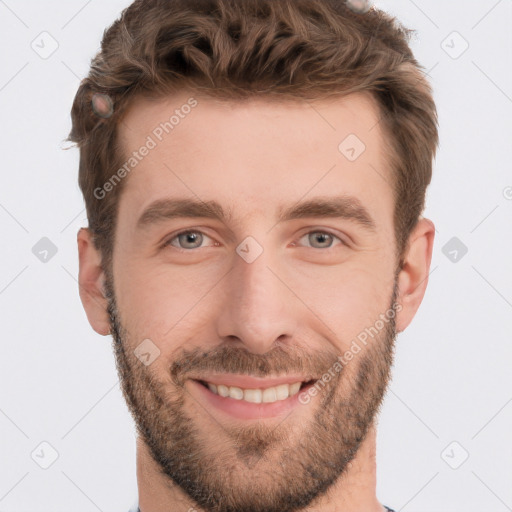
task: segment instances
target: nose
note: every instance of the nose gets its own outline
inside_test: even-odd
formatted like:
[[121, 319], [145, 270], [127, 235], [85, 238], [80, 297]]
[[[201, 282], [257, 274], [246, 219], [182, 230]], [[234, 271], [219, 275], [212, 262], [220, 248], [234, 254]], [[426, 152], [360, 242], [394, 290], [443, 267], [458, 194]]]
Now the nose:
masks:
[[280, 275], [279, 266], [269, 256], [269, 250], [265, 250], [255, 260], [249, 263], [235, 253], [233, 267], [226, 277], [222, 304], [218, 318], [217, 325], [219, 339], [226, 340], [243, 346], [253, 353], [263, 354], [270, 350], [279, 342], [291, 339], [297, 327], [297, 323], [293, 308], [298, 306], [292, 293]]

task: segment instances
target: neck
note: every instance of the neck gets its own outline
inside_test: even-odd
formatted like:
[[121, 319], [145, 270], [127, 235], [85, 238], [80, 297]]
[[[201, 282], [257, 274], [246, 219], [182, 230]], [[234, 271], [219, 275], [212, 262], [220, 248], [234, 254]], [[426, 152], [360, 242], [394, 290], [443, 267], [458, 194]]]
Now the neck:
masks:
[[[385, 508], [378, 501], [376, 495], [376, 428], [372, 426], [344, 475], [322, 496], [301, 512], [359, 512], [363, 510], [367, 512], [384, 512]], [[137, 475], [139, 499], [139, 507], [142, 512], [167, 512], [171, 509], [175, 512], [209, 512], [200, 508], [179, 488], [165, 475], [161, 471], [158, 465], [151, 456], [149, 449], [140, 437], [137, 440]]]

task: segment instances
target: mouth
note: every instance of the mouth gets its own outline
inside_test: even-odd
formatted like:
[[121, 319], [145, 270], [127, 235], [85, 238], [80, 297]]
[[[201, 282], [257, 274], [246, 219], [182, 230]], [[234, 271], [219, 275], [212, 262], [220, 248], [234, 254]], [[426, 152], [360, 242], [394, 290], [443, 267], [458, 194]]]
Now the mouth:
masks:
[[217, 411], [222, 415], [227, 415], [232, 419], [244, 420], [269, 418], [281, 416], [300, 405], [299, 394], [315, 384], [316, 380], [308, 378], [303, 380], [299, 377], [280, 379], [271, 378], [265, 379], [255, 379], [244, 376], [210, 376], [206, 379], [189, 379], [192, 394], [200, 400], [207, 409], [213, 412]]
[[224, 384], [217, 384], [202, 380], [197, 380], [197, 382], [215, 394], [225, 398], [229, 398], [255, 404], [266, 403], [273, 403], [285, 400], [296, 395], [306, 387], [314, 383], [314, 380], [302, 381], [298, 381], [290, 383], [285, 383], [274, 386], [251, 388], [244, 388], [237, 386], [231, 386]]

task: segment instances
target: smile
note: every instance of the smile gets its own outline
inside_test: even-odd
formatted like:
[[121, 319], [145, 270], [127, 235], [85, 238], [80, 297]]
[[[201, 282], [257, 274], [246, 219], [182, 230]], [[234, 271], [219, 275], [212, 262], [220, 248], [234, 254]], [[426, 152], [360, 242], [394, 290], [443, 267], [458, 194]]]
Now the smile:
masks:
[[198, 398], [207, 409], [241, 420], [245, 420], [281, 417], [300, 405], [299, 398], [299, 393], [314, 385], [315, 381], [309, 377], [295, 376], [282, 377], [256, 378], [244, 375], [225, 374], [221, 375], [210, 375], [206, 377], [189, 379], [192, 394]]
[[237, 400], [241, 400], [252, 403], [271, 403], [284, 400], [297, 394], [302, 386], [306, 382], [295, 382], [291, 384], [283, 384], [263, 389], [246, 389], [234, 386], [228, 386], [221, 384], [217, 385], [209, 382], [199, 381], [205, 385], [214, 393], [223, 397], [228, 397]]

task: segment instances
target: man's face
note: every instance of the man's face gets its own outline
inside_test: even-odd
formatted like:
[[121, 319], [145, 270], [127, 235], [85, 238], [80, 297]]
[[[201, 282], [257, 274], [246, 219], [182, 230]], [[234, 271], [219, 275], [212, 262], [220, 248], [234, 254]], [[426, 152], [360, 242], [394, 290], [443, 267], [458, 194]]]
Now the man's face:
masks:
[[[130, 172], [120, 199], [113, 257], [112, 279], [107, 281], [117, 362], [125, 394], [141, 436], [164, 473], [194, 499], [212, 511], [291, 511], [306, 507], [344, 473], [374, 420], [384, 394], [392, 361], [395, 326], [392, 310], [396, 296], [392, 179], [387, 167], [378, 112], [370, 98], [359, 94], [331, 101], [273, 103], [266, 99], [228, 104], [184, 92], [167, 100], [135, 102], [120, 127], [120, 139], [128, 155], [153, 139], [155, 144]], [[220, 206], [210, 208], [218, 217], [179, 213], [173, 200]], [[180, 121], [167, 133], [155, 129], [193, 96], [198, 102], [194, 108], [181, 110]], [[217, 395], [206, 384], [217, 384]]]

